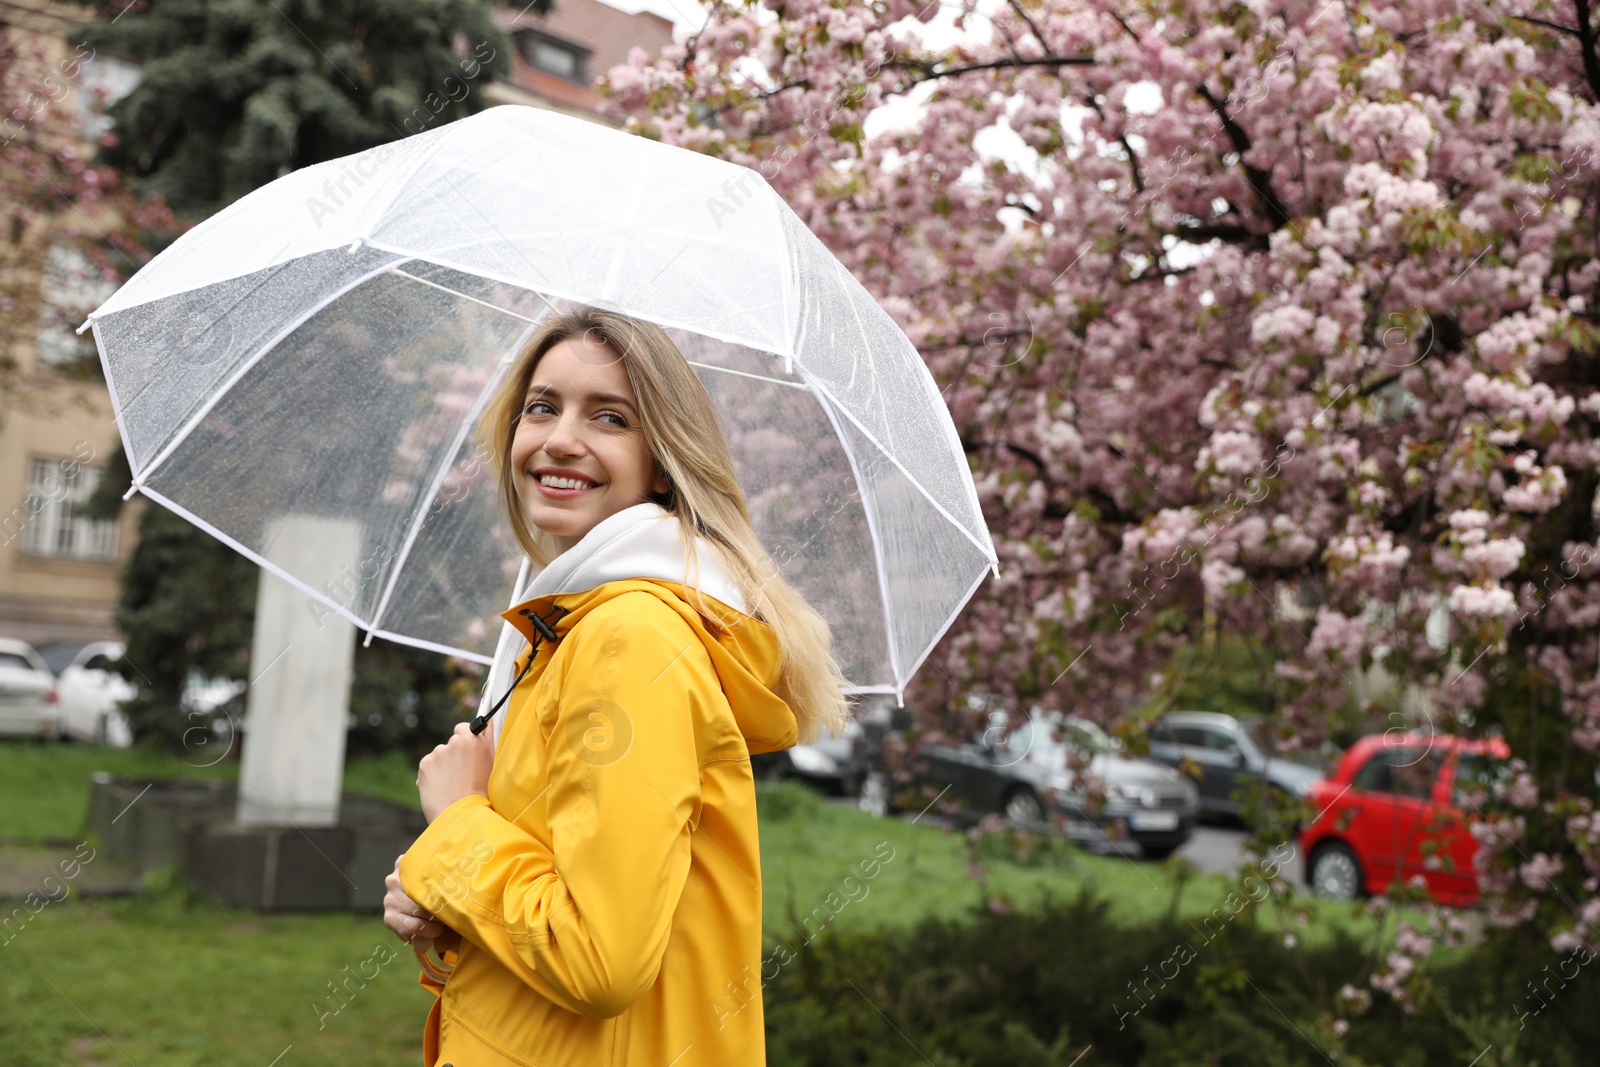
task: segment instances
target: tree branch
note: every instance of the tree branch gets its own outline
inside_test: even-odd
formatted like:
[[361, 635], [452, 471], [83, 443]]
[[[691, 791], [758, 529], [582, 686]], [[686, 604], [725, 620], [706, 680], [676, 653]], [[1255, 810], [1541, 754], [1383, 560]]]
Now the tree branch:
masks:
[[1577, 19], [1576, 31], [1580, 42], [1580, 49], [1584, 70], [1591, 92], [1596, 99], [1600, 99], [1600, 56], [1596, 56], [1594, 31], [1590, 21], [1589, 0], [1575, 0]]
[[1513, 14], [1508, 17], [1512, 19], [1538, 25], [1570, 35], [1581, 39], [1581, 35], [1577, 28], [1565, 26], [1560, 24], [1533, 17]]
[[1014, 12], [1024, 22], [1043, 48], [1048, 52], [1050, 47], [1043, 34], [1038, 26], [1016, 0], [1008, 0], [1009, 5]]
[[1202, 241], [1217, 239], [1226, 243], [1237, 244], [1252, 251], [1267, 251], [1270, 247], [1269, 235], [1255, 233], [1238, 224], [1203, 224], [1190, 225], [1180, 225], [1174, 229], [1173, 234], [1181, 239]]
[[1290, 221], [1286, 208], [1271, 186], [1269, 172], [1245, 162], [1245, 155], [1253, 145], [1249, 136], [1228, 113], [1225, 107], [1202, 82], [1195, 90], [1212, 108], [1240, 159], [1240, 163], [1256, 196], [1268, 211], [1286, 224]]
[[978, 71], [1011, 68], [1034, 67], [1053, 67], [1079, 65], [1091, 65], [1095, 62], [1092, 55], [1071, 56], [1049, 55], [1044, 57], [999, 60], [942, 69], [937, 69], [936, 64], [924, 60], [909, 58], [888, 61], [881, 65], [885, 68], [902, 69], [920, 73], [922, 82]]

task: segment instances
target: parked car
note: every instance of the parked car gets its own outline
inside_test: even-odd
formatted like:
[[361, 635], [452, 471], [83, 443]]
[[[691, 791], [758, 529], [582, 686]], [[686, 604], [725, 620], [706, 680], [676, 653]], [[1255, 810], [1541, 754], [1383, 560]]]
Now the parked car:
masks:
[[[1106, 841], [1112, 829], [1133, 839], [1151, 858], [1164, 858], [1191, 837], [1198, 809], [1198, 789], [1175, 771], [1152, 761], [1124, 757], [1120, 743], [1089, 720], [1031, 709], [1026, 723], [1007, 734], [1005, 712], [991, 709], [987, 729], [968, 745], [926, 747], [919, 752], [917, 781], [941, 791], [971, 814], [1001, 813], [1016, 825], [1039, 825], [1051, 811], [1067, 815], [1069, 836], [1087, 842]], [[863, 786], [863, 808], [881, 814], [893, 806], [892, 787], [885, 772], [876, 768]]]
[[23, 641], [0, 638], [0, 735], [12, 736], [53, 737], [59, 733], [59, 720], [55, 679], [45, 662], [31, 645]]
[[117, 705], [135, 695], [136, 687], [116, 672], [114, 664], [123, 656], [124, 646], [117, 642], [96, 642], [81, 647], [61, 673], [57, 684], [62, 734], [68, 737], [115, 747], [126, 747], [132, 744], [133, 734], [126, 717]]
[[1420, 875], [1437, 901], [1454, 906], [1471, 903], [1478, 897], [1474, 858], [1479, 846], [1469, 828], [1482, 819], [1469, 794], [1484, 793], [1505, 773], [1510, 751], [1503, 739], [1469, 740], [1436, 733], [1391, 731], [1361, 738], [1346, 753], [1331, 776], [1314, 784], [1308, 797], [1319, 813], [1298, 835], [1308, 885], [1322, 895], [1343, 900], [1384, 892], [1391, 883]]
[[841, 734], [824, 736], [811, 744], [798, 745], [772, 752], [755, 754], [750, 757], [753, 771], [757, 776], [770, 781], [791, 778], [805, 781], [832, 793], [856, 796], [864, 771], [859, 745], [862, 734], [861, 724], [852, 717]]
[[1170, 713], [1149, 728], [1150, 759], [1178, 769], [1187, 757], [1201, 770], [1198, 782], [1201, 810], [1206, 815], [1241, 816], [1244, 806], [1234, 793], [1261, 781], [1296, 798], [1303, 798], [1326, 770], [1315, 755], [1288, 759], [1274, 754], [1259, 721], [1218, 713], [1189, 711]]
[[803, 781], [836, 795], [857, 796], [867, 771], [870, 751], [881, 752], [881, 741], [892, 722], [895, 729], [910, 726], [910, 709], [896, 706], [893, 696], [873, 693], [855, 697], [852, 718], [840, 734], [821, 737], [812, 744], [795, 746], [774, 752], [756, 754], [750, 757], [755, 776], [771, 781], [789, 778]]
[[[126, 653], [122, 642], [96, 642], [76, 648], [56, 682], [61, 736], [116, 747], [128, 747], [134, 741], [131, 725], [118, 704], [136, 695], [137, 687], [116, 671], [116, 662]], [[198, 751], [202, 745], [223, 742], [216, 752], [227, 752], [236, 727], [243, 722], [245, 682], [210, 678], [192, 670], [185, 682], [177, 714], [182, 721], [179, 727], [185, 748]], [[69, 646], [54, 650], [59, 654], [72, 650]]]

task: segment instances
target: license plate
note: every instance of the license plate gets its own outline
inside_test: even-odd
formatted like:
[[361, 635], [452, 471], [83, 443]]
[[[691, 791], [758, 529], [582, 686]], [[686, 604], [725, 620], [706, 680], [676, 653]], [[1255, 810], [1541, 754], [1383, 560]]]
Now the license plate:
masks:
[[1130, 817], [1130, 824], [1133, 830], [1149, 830], [1153, 831], [1176, 830], [1179, 824], [1179, 815], [1175, 812], [1163, 812], [1159, 811], [1134, 813]]

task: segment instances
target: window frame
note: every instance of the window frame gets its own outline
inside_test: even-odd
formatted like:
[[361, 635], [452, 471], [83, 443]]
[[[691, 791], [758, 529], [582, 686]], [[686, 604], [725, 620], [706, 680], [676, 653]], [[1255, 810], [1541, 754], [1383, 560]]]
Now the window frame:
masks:
[[[515, 31], [518, 54], [530, 68], [584, 87], [590, 86], [588, 68], [593, 50], [566, 39], [535, 29], [525, 28]], [[564, 52], [572, 57], [575, 69], [573, 75], [557, 71], [535, 61], [535, 51], [540, 45]]]
[[[25, 473], [29, 519], [19, 532], [19, 553], [31, 560], [50, 560], [113, 565], [119, 560], [120, 536], [117, 519], [97, 519], [74, 513], [91, 496], [105, 472], [105, 466], [92, 466], [71, 458], [33, 454], [28, 457]], [[51, 493], [48, 480], [52, 473], [67, 484], [66, 492]], [[31, 500], [36, 497], [44, 501], [37, 511], [33, 510]], [[63, 550], [63, 536], [70, 533], [71, 545]], [[66, 475], [63, 470], [70, 464], [76, 467], [74, 474]]]
[[[1351, 776], [1350, 788], [1361, 794], [1392, 799], [1404, 799], [1428, 803], [1435, 799], [1447, 754], [1431, 746], [1408, 745], [1377, 748]], [[1431, 772], [1421, 793], [1403, 791], [1396, 787], [1395, 772], [1423, 764], [1431, 760]], [[1381, 761], [1388, 769], [1385, 786], [1377, 787], [1360, 784], [1362, 776]], [[1396, 758], [1420, 751], [1421, 755], [1412, 762], [1397, 766]]]

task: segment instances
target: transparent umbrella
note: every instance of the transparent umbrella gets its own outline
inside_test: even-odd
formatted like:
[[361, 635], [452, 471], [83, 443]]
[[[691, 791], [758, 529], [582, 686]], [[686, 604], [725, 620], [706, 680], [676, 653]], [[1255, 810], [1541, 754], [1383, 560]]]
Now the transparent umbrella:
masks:
[[[288, 174], [217, 213], [158, 255], [90, 316], [132, 473], [133, 488], [218, 537], [367, 633], [489, 664], [503, 630], [495, 625], [529, 569], [500, 516], [495, 480], [477, 449], [475, 422], [522, 340], [551, 311], [588, 303], [652, 321], [667, 329], [715, 400], [758, 534], [783, 572], [829, 622], [850, 691], [903, 694], [904, 686], [997, 559], [957, 433], [932, 378], [909, 339], [754, 170], [541, 109], [503, 105], [411, 138]], [[273, 545], [288, 523], [326, 523], [329, 549], [345, 560], [336, 579]]]

